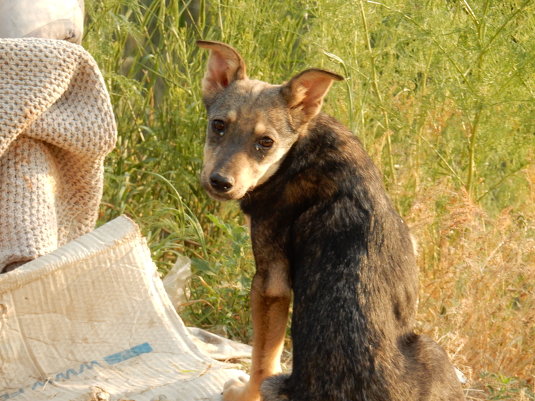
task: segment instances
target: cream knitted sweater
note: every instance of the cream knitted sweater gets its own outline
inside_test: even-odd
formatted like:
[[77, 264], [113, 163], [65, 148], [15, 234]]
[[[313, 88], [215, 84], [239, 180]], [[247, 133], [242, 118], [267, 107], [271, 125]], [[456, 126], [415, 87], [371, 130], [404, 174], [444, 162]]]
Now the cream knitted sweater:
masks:
[[94, 60], [82, 47], [64, 41], [41, 39], [0, 39], [0, 269], [13, 262], [28, 260], [40, 256], [93, 229], [97, 217], [103, 182], [103, 158], [113, 148], [116, 138], [116, 128], [109, 98], [102, 77]]

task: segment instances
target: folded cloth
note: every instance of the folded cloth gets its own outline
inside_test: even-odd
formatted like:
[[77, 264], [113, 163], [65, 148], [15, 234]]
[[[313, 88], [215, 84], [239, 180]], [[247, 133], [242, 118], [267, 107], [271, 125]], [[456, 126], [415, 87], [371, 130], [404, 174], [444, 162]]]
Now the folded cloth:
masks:
[[49, 252], [77, 237], [92, 230], [96, 221], [103, 185], [103, 158], [113, 148], [116, 138], [116, 128], [111, 105], [103, 79], [93, 58], [80, 46], [65, 41], [42, 39], [0, 39], [0, 271], [9, 264], [33, 259]]

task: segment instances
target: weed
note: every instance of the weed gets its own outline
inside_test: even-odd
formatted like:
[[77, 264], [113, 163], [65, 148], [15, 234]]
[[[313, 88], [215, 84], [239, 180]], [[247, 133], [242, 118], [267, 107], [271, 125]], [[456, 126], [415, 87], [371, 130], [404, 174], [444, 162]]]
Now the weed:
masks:
[[468, 399], [533, 400], [535, 335], [534, 186], [533, 152], [535, 141], [535, 2], [528, 0], [429, 0], [424, 2], [353, 0], [300, 0], [289, 2], [230, 0], [211, 1], [199, 0], [88, 0], [84, 46], [94, 55], [106, 79], [119, 128], [118, 145], [106, 162], [106, 181], [100, 223], [126, 213], [141, 225], [162, 275], [182, 252], [194, 260], [190, 302], [180, 312], [188, 324], [206, 327], [246, 342], [251, 338], [247, 294], [254, 268], [247, 235], [236, 205], [216, 203], [207, 198], [198, 184], [205, 123], [199, 88], [206, 56], [194, 46], [197, 38], [225, 41], [238, 48], [248, 62], [250, 77], [278, 83], [307, 67], [322, 67], [345, 75], [346, 81], [332, 88], [324, 109], [355, 130], [384, 174], [387, 187], [397, 207], [409, 223], [420, 244], [421, 298], [419, 309], [420, 330], [438, 339], [469, 378]]

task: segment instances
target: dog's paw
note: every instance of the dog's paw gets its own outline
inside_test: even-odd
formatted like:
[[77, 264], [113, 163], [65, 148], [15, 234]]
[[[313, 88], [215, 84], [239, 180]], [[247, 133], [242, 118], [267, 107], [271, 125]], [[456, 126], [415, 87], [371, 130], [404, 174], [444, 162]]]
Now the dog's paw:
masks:
[[260, 401], [260, 395], [258, 391], [254, 391], [249, 385], [248, 377], [244, 376], [239, 376], [241, 377], [231, 379], [225, 383], [223, 391], [223, 401]]

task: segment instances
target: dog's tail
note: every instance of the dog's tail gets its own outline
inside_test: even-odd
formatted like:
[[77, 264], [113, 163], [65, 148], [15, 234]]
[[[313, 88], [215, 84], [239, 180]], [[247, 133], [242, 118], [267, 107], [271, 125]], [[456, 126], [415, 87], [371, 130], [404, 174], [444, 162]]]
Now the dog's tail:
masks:
[[289, 395], [287, 391], [287, 381], [290, 375], [277, 375], [269, 377], [262, 382], [260, 393], [261, 391], [262, 399], [264, 401], [291, 401]]

